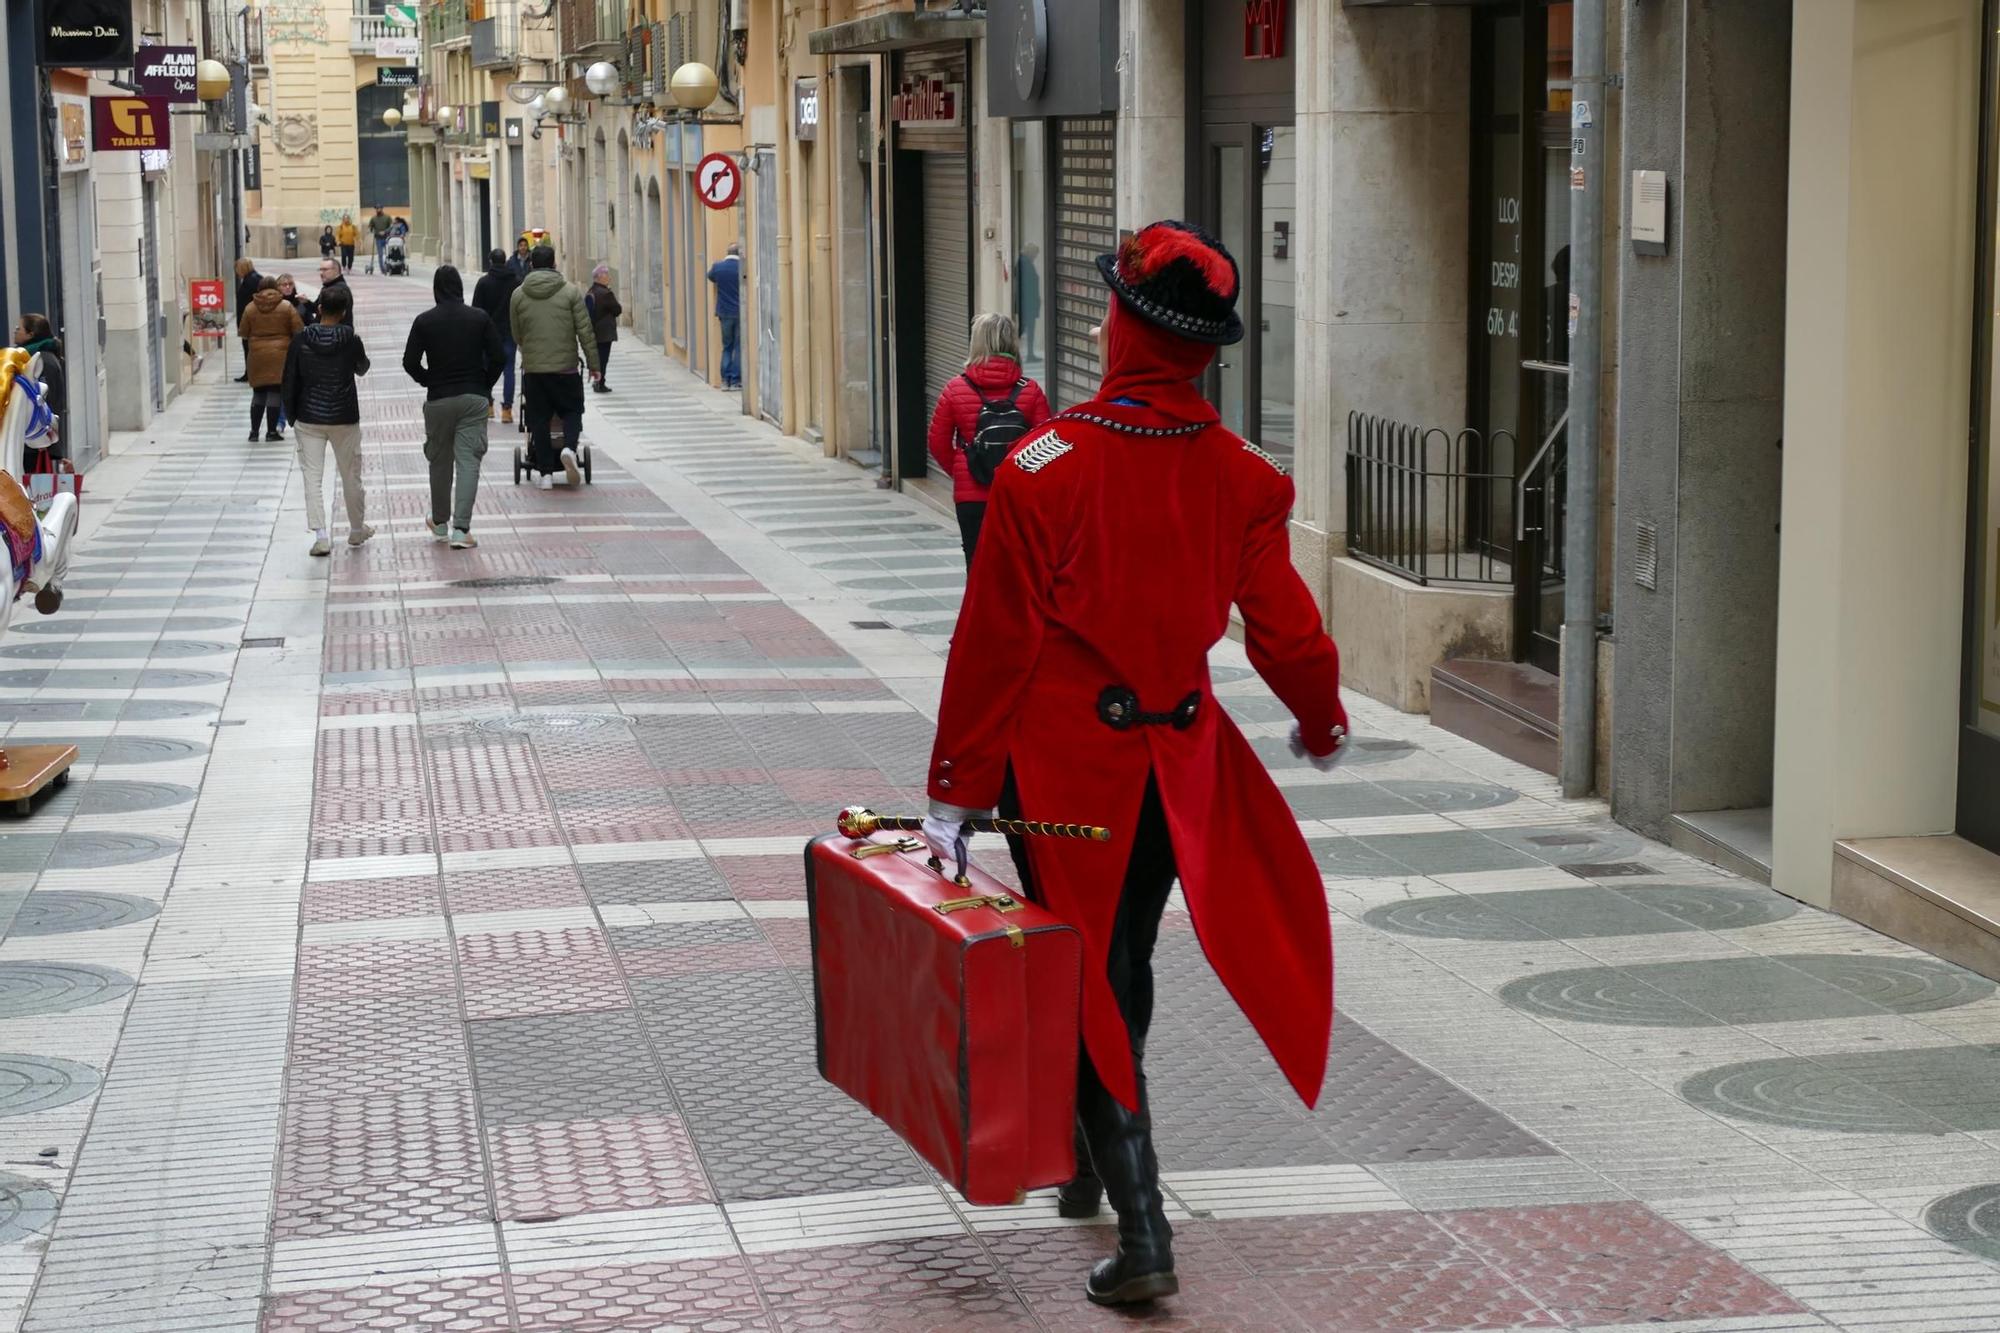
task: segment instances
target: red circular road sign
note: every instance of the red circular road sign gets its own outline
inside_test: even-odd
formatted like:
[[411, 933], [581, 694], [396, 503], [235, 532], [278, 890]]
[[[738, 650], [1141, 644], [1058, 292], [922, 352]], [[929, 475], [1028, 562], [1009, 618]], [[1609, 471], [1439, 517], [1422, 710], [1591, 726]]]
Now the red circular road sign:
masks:
[[706, 154], [697, 164], [696, 173], [697, 192], [702, 202], [711, 209], [723, 209], [732, 206], [740, 196], [742, 185], [741, 170], [733, 156], [722, 152]]

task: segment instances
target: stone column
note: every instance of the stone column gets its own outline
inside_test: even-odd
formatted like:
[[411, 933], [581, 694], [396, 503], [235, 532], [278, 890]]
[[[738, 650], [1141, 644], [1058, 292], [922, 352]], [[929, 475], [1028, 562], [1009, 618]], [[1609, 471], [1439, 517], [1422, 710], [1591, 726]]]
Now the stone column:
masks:
[[1186, 178], [1187, 90], [1185, 38], [1187, 0], [1124, 0], [1120, 7], [1120, 102], [1117, 129], [1117, 218], [1119, 227], [1133, 229], [1160, 218], [1184, 216], [1188, 209]]

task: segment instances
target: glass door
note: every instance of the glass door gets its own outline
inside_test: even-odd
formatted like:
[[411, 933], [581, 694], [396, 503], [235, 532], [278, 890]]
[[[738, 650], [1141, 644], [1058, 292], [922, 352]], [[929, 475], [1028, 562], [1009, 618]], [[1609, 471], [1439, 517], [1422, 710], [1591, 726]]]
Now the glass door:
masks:
[[1962, 727], [1960, 732], [1956, 826], [1960, 836], [2000, 853], [2000, 442], [2000, 318], [2000, 166], [2000, 0], [1987, 0], [1984, 30], [1988, 35], [1985, 56], [1981, 177], [1979, 279], [1975, 297], [1974, 382], [1981, 396], [1976, 403], [1970, 471]]
[[[1238, 262], [1243, 291], [1239, 299], [1239, 310], [1248, 330], [1255, 330], [1247, 262], [1253, 255], [1251, 243], [1255, 205], [1252, 194], [1250, 126], [1217, 126], [1207, 130], [1205, 152], [1206, 177], [1205, 222]], [[1242, 343], [1222, 348], [1209, 374], [1209, 393], [1226, 427], [1247, 439], [1255, 439], [1257, 427], [1251, 359], [1255, 338], [1248, 335]]]

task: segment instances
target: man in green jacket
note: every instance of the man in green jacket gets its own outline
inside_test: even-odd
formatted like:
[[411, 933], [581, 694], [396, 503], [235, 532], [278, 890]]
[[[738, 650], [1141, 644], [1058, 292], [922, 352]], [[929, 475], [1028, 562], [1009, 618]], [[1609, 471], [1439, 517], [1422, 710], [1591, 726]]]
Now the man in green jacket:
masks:
[[[581, 475], [576, 450], [580, 440], [585, 397], [578, 362], [587, 366], [594, 381], [602, 377], [593, 328], [583, 292], [556, 272], [554, 249], [543, 244], [531, 252], [529, 274], [512, 296], [509, 308], [512, 331], [520, 356], [525, 421], [529, 437], [528, 464], [540, 489], [550, 489], [558, 466], [571, 486], [580, 485]], [[555, 454], [550, 436], [551, 418], [558, 415], [563, 419], [565, 446]]]

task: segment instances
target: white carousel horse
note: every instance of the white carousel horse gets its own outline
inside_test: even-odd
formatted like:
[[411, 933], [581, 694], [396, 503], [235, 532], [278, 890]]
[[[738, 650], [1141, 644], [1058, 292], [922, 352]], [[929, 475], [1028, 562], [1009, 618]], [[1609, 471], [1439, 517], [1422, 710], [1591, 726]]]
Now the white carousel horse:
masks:
[[15, 601], [25, 593], [34, 593], [34, 605], [41, 614], [54, 614], [61, 606], [71, 547], [79, 525], [76, 495], [65, 492], [55, 494], [45, 513], [37, 516], [21, 484], [27, 441], [48, 435], [55, 424], [44, 400], [42, 384], [32, 376], [36, 359], [19, 348], [0, 349], [0, 530], [9, 558], [4, 561], [6, 586], [0, 597], [0, 636], [10, 624]]

